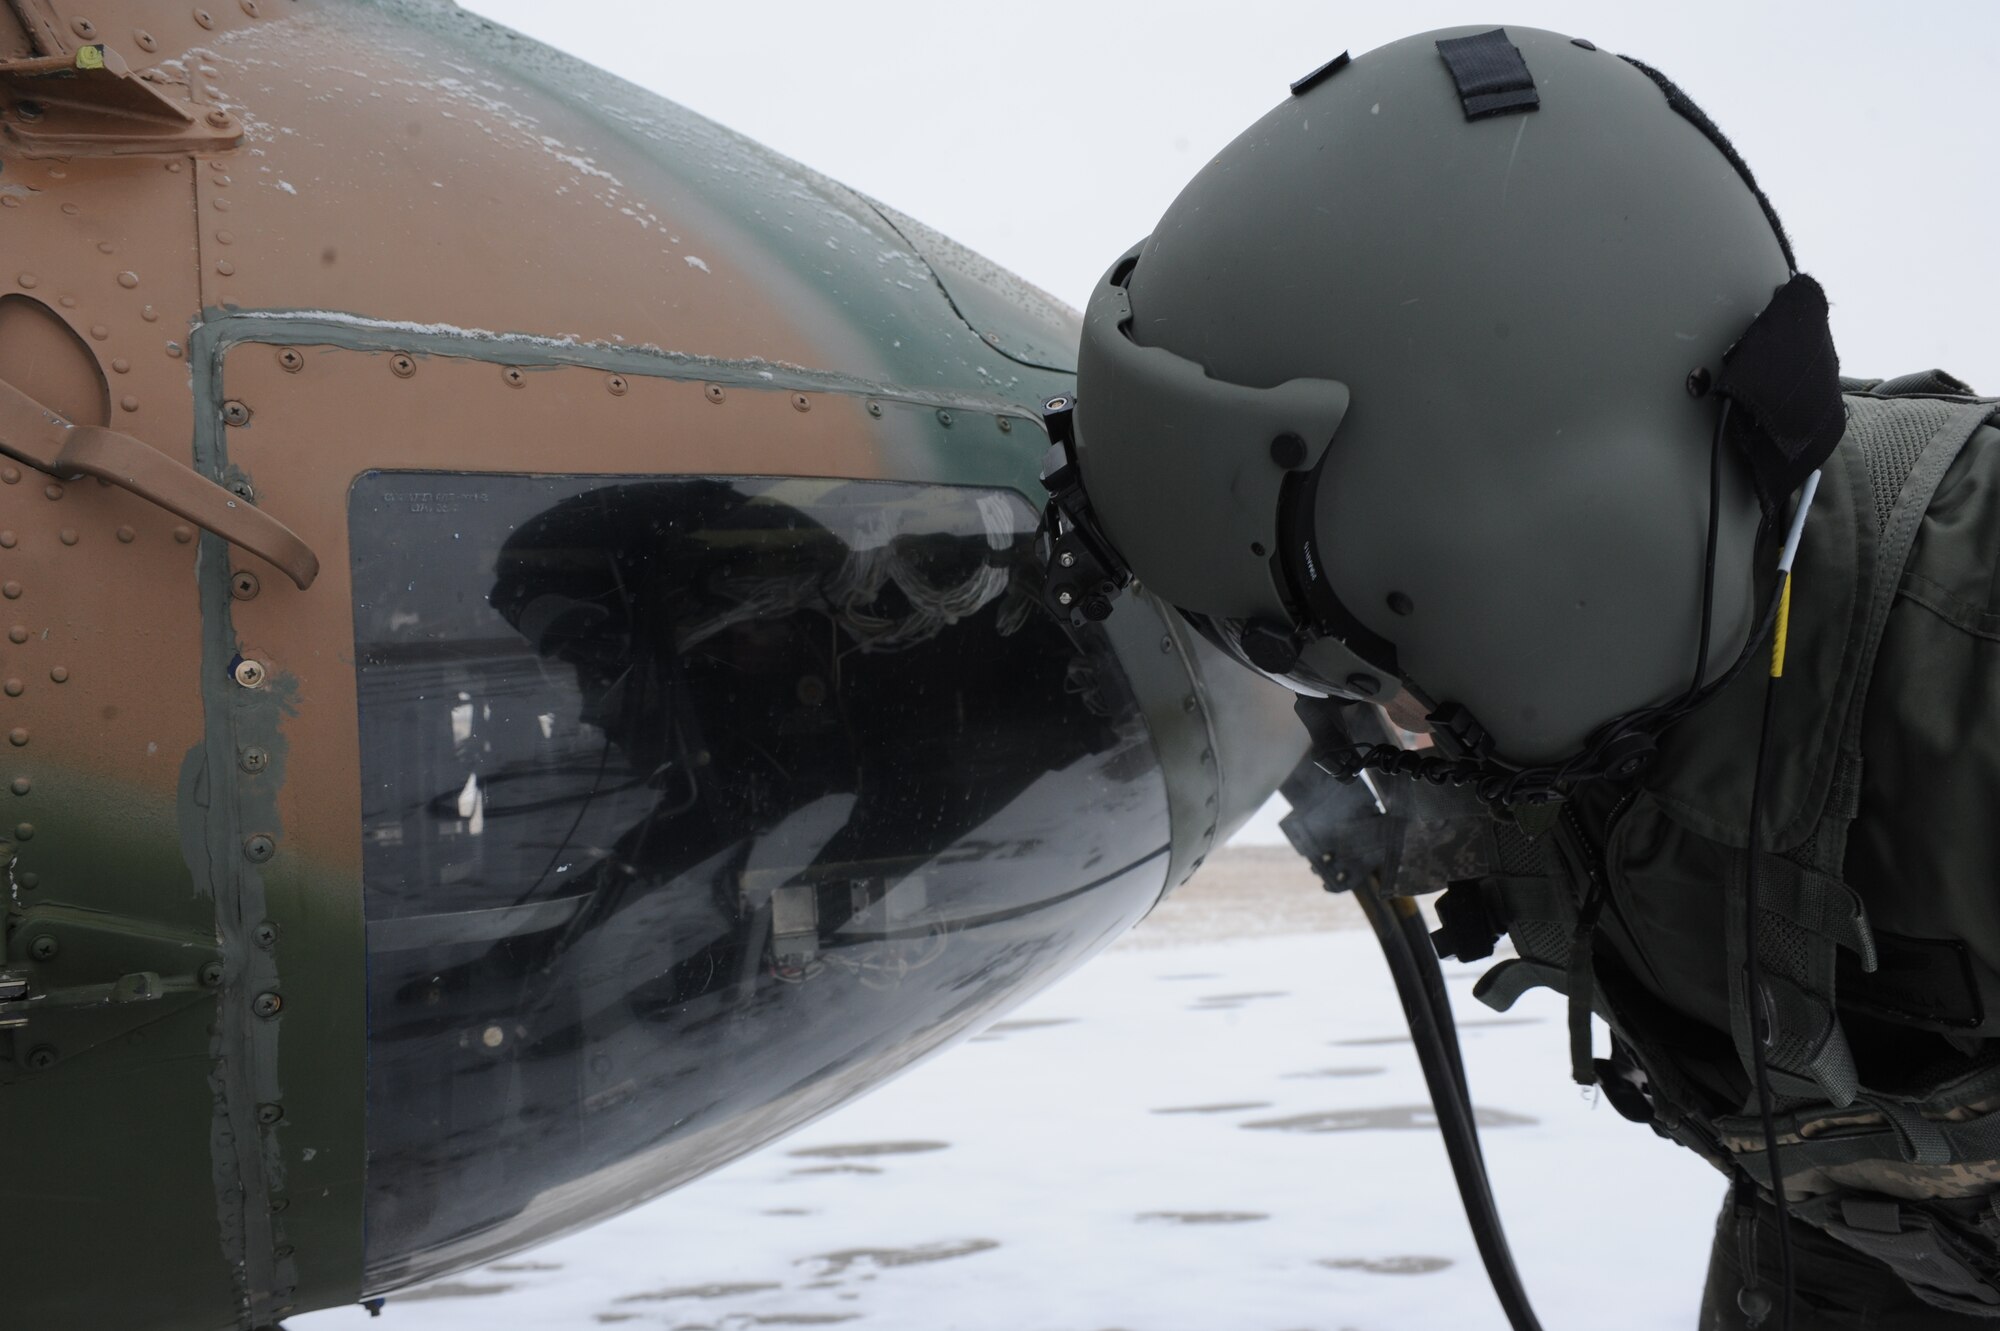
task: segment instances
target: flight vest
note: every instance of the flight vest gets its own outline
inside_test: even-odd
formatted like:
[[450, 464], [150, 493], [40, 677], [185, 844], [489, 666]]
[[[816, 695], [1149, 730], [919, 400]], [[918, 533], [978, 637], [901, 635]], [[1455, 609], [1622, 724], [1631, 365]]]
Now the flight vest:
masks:
[[[1570, 997], [1572, 1063], [1620, 1109], [1760, 1187], [1784, 1186], [1794, 1214], [1892, 1266], [1926, 1300], [1950, 1310], [2000, 1316], [2000, 996], [2000, 434], [1989, 422], [1997, 407], [1933, 371], [1890, 383], [1843, 380], [1849, 429], [1825, 468], [1795, 566], [1785, 675], [1773, 685], [1762, 653], [1714, 698], [1664, 735], [1658, 759], [1639, 779], [1590, 787], [1562, 803], [1485, 821], [1477, 853], [1467, 852], [1473, 815], [1460, 809], [1409, 821], [1398, 891], [1441, 882], [1439, 950], [1467, 961], [1489, 953], [1503, 930], [1518, 953], [1485, 973], [1474, 994], [1502, 1011], [1530, 987], [1549, 986]], [[1751, 1073], [1751, 1003], [1765, 1006], [1783, 1179], [1771, 1179]], [[1743, 917], [1752, 779], [1765, 691], [1775, 712], [1756, 839], [1759, 918], [1752, 938]], [[1592, 1056], [1591, 1013], [1612, 1027], [1612, 1058]], [[1748, 994], [1745, 961], [1755, 947], [1763, 992]], [[1425, 863], [1425, 842], [1450, 848], [1449, 862]]]

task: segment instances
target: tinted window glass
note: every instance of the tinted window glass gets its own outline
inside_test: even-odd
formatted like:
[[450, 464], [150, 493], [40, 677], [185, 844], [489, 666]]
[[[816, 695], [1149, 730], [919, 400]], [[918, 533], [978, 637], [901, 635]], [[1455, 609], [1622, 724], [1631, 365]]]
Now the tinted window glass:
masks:
[[372, 473], [355, 483], [350, 508], [360, 704], [370, 1008], [368, 1285], [378, 1289], [465, 1265], [617, 1209], [704, 1172], [857, 1092], [1079, 959], [1145, 911], [1162, 887], [1168, 834], [1162, 776], [1121, 670], [1100, 638], [1076, 645], [1034, 599], [1033, 513], [1012, 493], [894, 483], [726, 478], [645, 479]]

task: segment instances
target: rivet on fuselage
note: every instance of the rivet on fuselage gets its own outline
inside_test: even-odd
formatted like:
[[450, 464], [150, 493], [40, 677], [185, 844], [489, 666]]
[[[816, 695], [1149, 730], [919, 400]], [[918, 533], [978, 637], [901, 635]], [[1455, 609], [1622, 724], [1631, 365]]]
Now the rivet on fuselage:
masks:
[[120, 526], [116, 531], [116, 537], [119, 542], [129, 544], [136, 539], [136, 530], [129, 526]]
[[27, 745], [30, 737], [27, 728], [17, 727], [10, 731], [9, 736], [10, 743], [16, 747], [23, 747]]
[[26, 643], [30, 637], [30, 633], [26, 626], [17, 624], [10, 627], [8, 634], [9, 640], [17, 645]]
[[81, 536], [75, 528], [62, 528], [59, 533], [60, 542], [67, 546], [73, 546], [77, 544]]
[[58, 665], [52, 668], [50, 674], [52, 681], [59, 684], [67, 682], [70, 676], [69, 672], [66, 667]]
[[24, 776], [13, 779], [10, 788], [16, 796], [25, 796], [29, 794], [32, 788], [32, 783], [30, 778]]

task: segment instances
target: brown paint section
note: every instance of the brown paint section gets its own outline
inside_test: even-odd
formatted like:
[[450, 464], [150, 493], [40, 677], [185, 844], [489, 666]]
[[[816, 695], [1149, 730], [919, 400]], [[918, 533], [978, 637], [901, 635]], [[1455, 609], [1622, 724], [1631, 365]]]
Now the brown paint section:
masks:
[[[0, 476], [0, 626], [10, 634], [3, 673], [23, 686], [18, 696], [0, 697], [7, 730], [26, 729], [29, 743], [6, 748], [16, 775], [34, 778], [53, 767], [76, 768], [158, 796], [171, 817], [182, 756], [201, 739], [199, 618], [194, 572], [196, 545], [175, 539], [182, 520], [129, 493], [88, 479], [67, 482], [9, 462]], [[191, 460], [191, 398], [184, 340], [196, 300], [187, 162], [113, 160], [46, 162], [9, 159], [0, 178], [0, 231], [6, 241], [0, 284], [42, 303], [73, 332], [109, 385], [110, 422], [185, 464]], [[15, 805], [34, 807], [33, 794]]]
[[[437, 50], [370, 11], [288, 4], [285, 21], [256, 25], [205, 47], [196, 75], [244, 118], [245, 149], [215, 160], [200, 175], [203, 296], [210, 307], [319, 309], [501, 332], [528, 332], [723, 358], [827, 366], [834, 346], [852, 359], [859, 347], [843, 320], [820, 308], [823, 298], [757, 250], [735, 219], [718, 215], [668, 170], [559, 103], [458, 49]], [[841, 370], [874, 375], [873, 358]]]

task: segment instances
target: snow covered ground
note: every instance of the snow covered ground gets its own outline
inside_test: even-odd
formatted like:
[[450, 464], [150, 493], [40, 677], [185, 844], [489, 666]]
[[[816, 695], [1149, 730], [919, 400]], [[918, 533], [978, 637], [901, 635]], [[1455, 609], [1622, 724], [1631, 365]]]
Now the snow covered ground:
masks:
[[[1362, 1331], [1505, 1328], [1465, 1225], [1385, 968], [1351, 904], [1319, 893], [1290, 851], [1239, 844], [1117, 946], [982, 1035], [798, 1134], [647, 1206], [530, 1253], [393, 1297], [373, 1331], [598, 1331], [607, 1326], [707, 1331], [790, 1325], [978, 1331]], [[1684, 1331], [1693, 1323], [1721, 1178], [1568, 1082], [1561, 1002], [1542, 994], [1500, 1017], [1468, 998], [1478, 967], [1452, 967], [1452, 986], [1493, 1176], [1521, 1268], [1548, 1331], [1616, 1325], [1629, 1331]], [[359, 1331], [368, 1316], [356, 1307], [291, 1319], [292, 1331]]]

